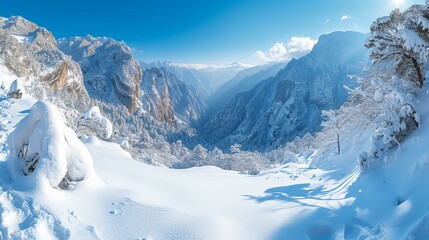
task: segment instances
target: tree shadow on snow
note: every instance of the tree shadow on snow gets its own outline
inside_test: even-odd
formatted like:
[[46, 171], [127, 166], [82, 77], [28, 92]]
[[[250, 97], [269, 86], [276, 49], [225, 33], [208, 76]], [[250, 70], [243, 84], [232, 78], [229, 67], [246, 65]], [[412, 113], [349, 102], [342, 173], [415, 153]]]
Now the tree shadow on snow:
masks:
[[323, 185], [314, 187], [309, 183], [304, 183], [292, 185], [275, 187], [265, 190], [261, 196], [247, 195], [243, 195], [249, 200], [254, 201], [259, 204], [268, 203], [274, 203], [274, 211], [284, 211], [286, 220], [285, 224], [272, 234], [271, 239], [336, 239], [338, 232], [343, 232], [345, 239], [354, 239], [355, 235], [349, 233], [357, 232], [362, 233], [360, 225], [356, 226], [353, 220], [356, 216], [355, 210], [357, 197], [359, 189], [355, 184], [358, 175], [357, 173], [345, 177], [335, 185], [327, 187]]
[[311, 200], [311, 202], [323, 201], [324, 202], [331, 200], [342, 200], [345, 198], [336, 198], [327, 194], [328, 191], [321, 186], [314, 188], [311, 187], [309, 183], [298, 184], [285, 186], [276, 187], [265, 190], [264, 195], [260, 196], [244, 195], [248, 200], [252, 200], [260, 203], [271, 201], [280, 201], [290, 203], [294, 203], [302, 206], [319, 207], [319, 205], [315, 204], [310, 204], [303, 201]]

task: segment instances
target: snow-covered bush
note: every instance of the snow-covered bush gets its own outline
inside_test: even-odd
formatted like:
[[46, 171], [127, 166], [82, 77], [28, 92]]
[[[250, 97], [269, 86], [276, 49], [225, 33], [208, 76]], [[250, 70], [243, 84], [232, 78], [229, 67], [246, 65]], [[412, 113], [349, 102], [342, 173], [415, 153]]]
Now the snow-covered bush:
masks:
[[8, 96], [12, 98], [18, 99], [22, 98], [22, 97], [25, 93], [25, 89], [23, 85], [20, 80], [17, 79], [13, 81], [9, 89]]
[[78, 135], [98, 136], [104, 139], [108, 139], [112, 136], [113, 128], [111, 122], [105, 117], [101, 115], [100, 110], [98, 106], [93, 106], [91, 109], [80, 116], [77, 123], [77, 131]]
[[93, 164], [91, 156], [87, 149], [70, 128], [66, 127], [59, 111], [53, 104], [45, 101], [38, 101], [32, 107], [30, 113], [19, 122], [13, 132], [9, 135], [8, 142], [10, 153], [7, 160], [13, 180], [21, 180], [30, 185], [43, 185], [47, 182], [51, 187], [55, 187], [67, 188], [69, 183], [86, 179], [93, 173]]

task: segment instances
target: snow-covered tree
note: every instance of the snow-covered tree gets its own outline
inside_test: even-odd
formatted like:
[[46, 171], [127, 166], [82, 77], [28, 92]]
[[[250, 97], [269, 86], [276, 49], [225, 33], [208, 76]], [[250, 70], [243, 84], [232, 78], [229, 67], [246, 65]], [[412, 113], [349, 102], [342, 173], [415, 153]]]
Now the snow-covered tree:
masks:
[[429, 27], [426, 10], [426, 8], [420, 5], [414, 5], [402, 13], [397, 9], [391, 12], [390, 16], [386, 16], [378, 19], [371, 25], [371, 35], [366, 41], [365, 46], [371, 49], [371, 57], [374, 63], [381, 63], [390, 61], [394, 64], [396, 73], [401, 75], [405, 79], [415, 83], [418, 87], [423, 87], [424, 82], [425, 68], [424, 62], [426, 62], [427, 50], [429, 46], [428, 41]]
[[241, 145], [236, 143], [232, 145], [231, 144], [230, 150], [229, 148], [231, 154], [233, 154], [240, 153], [241, 149]]
[[372, 79], [372, 83], [375, 87], [374, 99], [377, 105], [381, 106], [382, 111], [375, 120], [379, 124], [371, 137], [371, 148], [368, 152], [364, 152], [360, 155], [358, 160], [361, 168], [364, 172], [368, 169], [372, 161], [381, 157], [384, 152], [398, 145], [419, 126], [420, 119], [418, 114], [415, 110], [413, 101], [414, 97], [413, 95], [406, 92], [400, 79], [395, 74], [388, 79]]
[[195, 146], [189, 159], [190, 166], [194, 167], [195, 166], [201, 166], [206, 165], [205, 162], [208, 152], [202, 145], [199, 144]]
[[116, 142], [125, 150], [129, 150], [130, 148], [129, 139], [130, 141], [129, 137], [123, 137]]
[[326, 136], [328, 143], [328, 145], [332, 143], [335, 143], [337, 150], [337, 154], [338, 156], [341, 152], [341, 141], [343, 141], [343, 139], [341, 139], [341, 135], [347, 131], [348, 129], [345, 127], [347, 122], [351, 120], [351, 115], [347, 114], [341, 114], [341, 112], [339, 111], [330, 110], [326, 111], [322, 111], [322, 117], [325, 121], [321, 123], [323, 128], [322, 133]]
[[228, 162], [227, 158], [225, 158], [225, 153], [224, 155], [223, 151], [218, 148], [215, 147], [212, 151], [209, 152], [207, 157], [207, 161], [206, 161], [208, 165], [217, 166], [224, 169], [229, 169], [231, 168]]
[[[373, 161], [381, 157], [385, 151], [397, 146], [419, 126], [419, 116], [414, 107], [414, 99], [418, 92], [413, 85], [423, 88], [425, 74], [427, 69], [429, 41], [429, 6], [427, 0], [425, 5], [414, 5], [402, 12], [396, 8], [389, 16], [377, 19], [371, 26], [371, 35], [366, 42], [366, 46], [371, 49], [371, 58], [377, 67], [384, 67], [383, 75], [379, 71], [369, 78], [363, 78], [363, 83], [360, 88], [362, 96], [366, 97], [369, 112], [376, 113], [374, 121], [378, 123], [371, 137], [371, 149], [362, 153], [357, 160], [362, 170], [367, 170]], [[394, 68], [389, 69], [390, 65]]]
[[298, 161], [296, 155], [293, 153], [287, 150], [287, 147], [283, 148], [278, 148], [266, 153], [264, 153], [264, 157], [268, 159], [272, 164], [276, 164], [281, 163], [279, 164], [290, 162], [296, 162]]
[[170, 145], [170, 151], [173, 156], [175, 156], [181, 160], [188, 158], [190, 154], [189, 155], [189, 150], [184, 146], [181, 140], [178, 140]]
[[94, 106], [89, 110], [81, 115], [78, 119], [76, 132], [80, 135], [98, 136], [104, 139], [108, 139], [111, 137], [113, 130], [111, 122], [105, 117], [101, 115], [100, 110], [98, 106]]

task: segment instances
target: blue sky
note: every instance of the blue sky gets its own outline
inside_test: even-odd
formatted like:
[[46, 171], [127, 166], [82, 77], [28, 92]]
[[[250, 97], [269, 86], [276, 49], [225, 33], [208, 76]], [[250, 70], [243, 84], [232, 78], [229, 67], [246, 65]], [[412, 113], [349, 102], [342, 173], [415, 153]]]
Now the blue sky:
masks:
[[[370, 24], [378, 17], [387, 14], [396, 7], [398, 0], [210, 0], [134, 0], [106, 1], [92, 0], [58, 1], [0, 0], [0, 16], [20, 15], [50, 30], [57, 38], [89, 34], [96, 36], [106, 36], [125, 41], [133, 50], [136, 56], [142, 61], [172, 60], [177, 62], [194, 63], [226, 64], [236, 61], [253, 64], [276, 58], [276, 53], [294, 55], [288, 51], [295, 47], [306, 47], [321, 34], [338, 30], [353, 30], [368, 33]], [[423, 4], [424, 0], [402, 0], [401, 9], [415, 3]]]

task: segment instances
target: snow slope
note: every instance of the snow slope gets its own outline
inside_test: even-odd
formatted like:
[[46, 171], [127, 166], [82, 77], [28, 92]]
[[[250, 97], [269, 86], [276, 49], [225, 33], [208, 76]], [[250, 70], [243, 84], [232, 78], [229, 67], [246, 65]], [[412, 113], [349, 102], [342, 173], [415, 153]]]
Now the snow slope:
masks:
[[[1, 206], [5, 217], [0, 228], [3, 236], [20, 239], [24, 236], [31, 238], [62, 238], [80, 239], [84, 238], [115, 239], [138, 239], [142, 238], [159, 239], [255, 239], [267, 238], [280, 222], [286, 221], [287, 215], [281, 212], [272, 214], [272, 209], [278, 203], [262, 206], [250, 200], [250, 196], [259, 194], [272, 185], [280, 184], [286, 178], [296, 178], [284, 173], [274, 174], [275, 177], [261, 176], [256, 178], [211, 167], [177, 170], [155, 167], [143, 164], [134, 160], [116, 144], [89, 140], [86, 144], [93, 158], [96, 172], [99, 177], [78, 185], [71, 192], [54, 189], [38, 192], [28, 192], [25, 188], [10, 181], [4, 160], [0, 165], [2, 170], [1, 183]], [[12, 130], [14, 124], [27, 113], [34, 100], [28, 97], [21, 100], [2, 100], [1, 105], [4, 116], [11, 121], [6, 130]], [[29, 211], [22, 211], [21, 208], [29, 208]], [[252, 225], [260, 226], [249, 230]], [[280, 221], [271, 221], [276, 218]]]
[[[26, 96], [18, 100], [0, 97], [0, 139], [2, 146], [0, 154], [0, 239], [371, 239], [429, 239], [428, 210], [429, 190], [426, 185], [429, 180], [429, 154], [427, 147], [429, 132], [429, 110], [426, 104], [429, 100], [429, 90], [427, 86], [421, 93], [417, 107], [421, 117], [421, 126], [397, 149], [393, 149], [368, 172], [361, 175], [357, 167], [357, 155], [369, 147], [366, 134], [362, 134], [361, 141], [337, 157], [330, 157], [311, 152], [301, 153], [297, 161], [281, 165], [255, 176], [242, 175], [236, 172], [223, 170], [213, 167], [206, 167], [177, 170], [150, 166], [134, 160], [116, 144], [104, 142], [91, 137], [85, 143], [94, 161], [95, 176], [78, 184], [71, 190], [62, 190], [51, 188], [31, 190], [11, 180], [6, 161], [8, 147], [4, 144], [8, 135], [20, 120], [27, 115], [36, 99]], [[15, 77], [0, 67], [0, 78], [11, 82]]]

